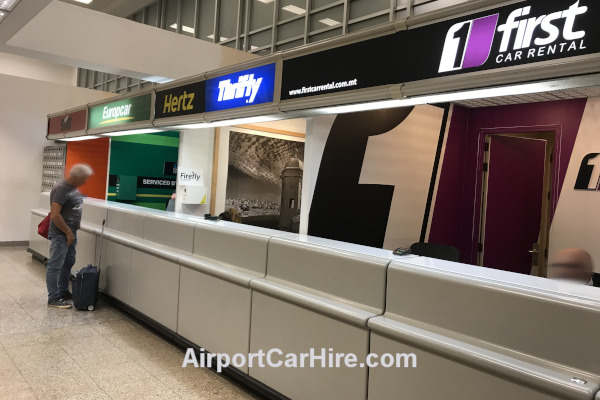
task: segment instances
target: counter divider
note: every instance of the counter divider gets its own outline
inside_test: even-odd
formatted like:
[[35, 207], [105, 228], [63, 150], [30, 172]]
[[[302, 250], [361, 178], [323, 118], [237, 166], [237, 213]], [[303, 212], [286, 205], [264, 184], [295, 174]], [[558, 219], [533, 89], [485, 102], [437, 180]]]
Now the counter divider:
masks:
[[255, 279], [250, 282], [250, 287], [258, 292], [262, 293], [275, 298], [318, 313], [352, 325], [361, 328], [367, 328], [367, 323], [369, 319], [382, 314], [374, 310], [369, 311], [365, 308], [361, 308], [342, 299], [335, 298], [317, 294], [303, 288], [297, 288], [289, 284], [278, 283], [264, 279]]
[[566, 400], [592, 400], [594, 396], [600, 389], [600, 385], [594, 382], [579, 384], [571, 381], [573, 376], [562, 373], [534, 364], [526, 362], [464, 342], [383, 317], [377, 317], [369, 320], [368, 325], [372, 332], [389, 338], [456, 361], [473, 368], [486, 371], [492, 374], [556, 396]]
[[250, 282], [258, 277], [249, 274], [237, 271], [231, 267], [220, 267], [202, 259], [188, 256], [183, 256], [178, 259], [180, 265], [194, 270], [226, 281], [243, 287], [250, 288]]

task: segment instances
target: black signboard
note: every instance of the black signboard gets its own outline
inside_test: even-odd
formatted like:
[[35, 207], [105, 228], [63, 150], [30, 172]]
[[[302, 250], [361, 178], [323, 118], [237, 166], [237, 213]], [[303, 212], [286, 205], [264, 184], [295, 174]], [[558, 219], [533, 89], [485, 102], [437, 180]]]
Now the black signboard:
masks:
[[164, 164], [163, 171], [163, 175], [170, 176], [176, 176], [177, 174], [177, 162], [165, 162]]
[[596, 22], [600, 17], [600, 3], [592, 0], [545, 0], [522, 2], [452, 20], [421, 27], [323, 52], [284, 61], [282, 95], [284, 100], [390, 84], [400, 83], [526, 64], [596, 53], [600, 53], [600, 25]]
[[166, 178], [144, 177], [137, 177], [137, 187], [147, 189], [171, 189], [175, 190], [176, 184], [176, 179]]
[[205, 81], [203, 81], [156, 92], [155, 117], [157, 119], [170, 117], [204, 113], [205, 111]]
[[[137, 188], [152, 189], [175, 189], [176, 185], [176, 179], [168, 178], [146, 177], [135, 177], [137, 182]], [[115, 187], [119, 186], [119, 175], [109, 175], [109, 186]]]
[[398, 35], [395, 34], [352, 44], [284, 61], [283, 66], [282, 89], [282, 100], [291, 99], [378, 86], [393, 83], [394, 79], [398, 72], [393, 61], [397, 58], [392, 49], [398, 48], [399, 41]]

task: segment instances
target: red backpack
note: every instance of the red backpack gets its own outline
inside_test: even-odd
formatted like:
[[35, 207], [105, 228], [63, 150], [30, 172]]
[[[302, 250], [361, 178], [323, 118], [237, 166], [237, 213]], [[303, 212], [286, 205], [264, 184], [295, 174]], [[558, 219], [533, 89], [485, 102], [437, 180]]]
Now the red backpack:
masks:
[[49, 232], [49, 228], [51, 216], [51, 213], [47, 213], [49, 214], [39, 223], [38, 228], [38, 234], [47, 239], [48, 239]]

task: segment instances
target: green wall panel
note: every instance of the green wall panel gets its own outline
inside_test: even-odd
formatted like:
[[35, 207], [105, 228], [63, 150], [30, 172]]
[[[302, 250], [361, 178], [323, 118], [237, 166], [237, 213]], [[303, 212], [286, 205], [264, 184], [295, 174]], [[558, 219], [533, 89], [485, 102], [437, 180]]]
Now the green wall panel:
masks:
[[[115, 137], [111, 139], [110, 168], [109, 175], [121, 175], [142, 177], [175, 179], [175, 176], [163, 175], [165, 162], [177, 162], [179, 147], [179, 132], [161, 132], [161, 133]], [[166, 203], [173, 193], [174, 188], [137, 188], [137, 197], [135, 201], [123, 201], [127, 203], [162, 210], [166, 209]], [[108, 189], [108, 200], [115, 201], [116, 186], [112, 185]]]

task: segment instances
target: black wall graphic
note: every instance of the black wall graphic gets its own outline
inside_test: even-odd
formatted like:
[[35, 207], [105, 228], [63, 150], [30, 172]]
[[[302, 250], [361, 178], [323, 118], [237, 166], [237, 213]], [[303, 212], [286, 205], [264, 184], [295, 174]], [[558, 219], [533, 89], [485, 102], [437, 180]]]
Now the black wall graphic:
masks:
[[324, 150], [310, 213], [308, 234], [310, 235], [374, 247], [383, 247], [394, 187], [385, 185], [358, 185], [369, 137], [387, 133], [405, 120], [412, 111], [412, 107], [338, 115], [333, 125]]
[[[575, 186], [575, 190], [597, 190], [595, 187], [597, 186], [598, 182], [591, 182], [592, 177], [594, 172], [594, 165], [591, 165], [590, 162], [600, 155], [600, 153], [594, 153], [586, 155], [582, 161], [578, 176], [577, 177]], [[592, 183], [595, 185], [594, 188], [591, 188], [590, 187]]]

